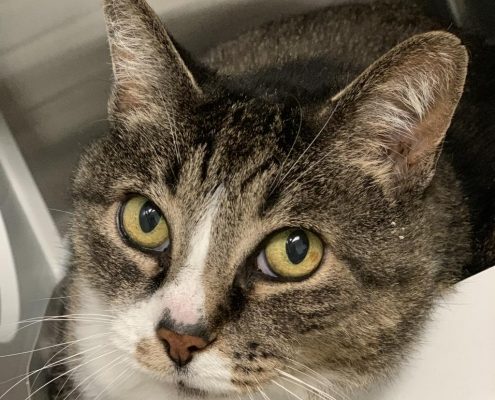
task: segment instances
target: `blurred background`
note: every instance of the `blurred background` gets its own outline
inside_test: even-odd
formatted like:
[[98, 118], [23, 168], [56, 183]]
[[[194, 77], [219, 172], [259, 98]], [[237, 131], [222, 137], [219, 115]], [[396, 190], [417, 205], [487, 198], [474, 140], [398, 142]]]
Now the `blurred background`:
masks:
[[[61, 232], [65, 231], [71, 209], [69, 191], [70, 178], [82, 148], [89, 142], [106, 131], [106, 104], [110, 84], [111, 72], [100, 0], [0, 0], [0, 111], [5, 117], [51, 212]], [[176, 39], [198, 57], [216, 43], [233, 38], [242, 31], [263, 22], [345, 1], [338, 0], [149, 0], [150, 4], [161, 16]], [[495, 41], [494, 25], [495, 0], [431, 0], [431, 6], [440, 14], [457, 24], [483, 31], [488, 40]]]

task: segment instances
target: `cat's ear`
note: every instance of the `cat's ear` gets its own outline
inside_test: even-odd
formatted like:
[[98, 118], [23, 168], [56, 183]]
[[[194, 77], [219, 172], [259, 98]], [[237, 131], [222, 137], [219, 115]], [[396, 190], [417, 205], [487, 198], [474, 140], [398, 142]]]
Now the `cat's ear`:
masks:
[[423, 189], [428, 185], [434, 173], [434, 169], [441, 145], [463, 91], [467, 70], [468, 56], [465, 48], [457, 37], [445, 32], [431, 32], [415, 36], [401, 43], [375, 62], [347, 87], [333, 98], [335, 113], [340, 115], [346, 138], [348, 160], [369, 175], [388, 192]]
[[154, 118], [156, 113], [163, 115], [174, 115], [186, 105], [201, 95], [201, 89], [179, 53], [159, 18], [144, 0], [104, 0], [104, 10], [111, 54], [114, 78], [113, 90], [109, 104], [110, 119], [117, 120], [124, 118], [131, 121], [141, 118]]

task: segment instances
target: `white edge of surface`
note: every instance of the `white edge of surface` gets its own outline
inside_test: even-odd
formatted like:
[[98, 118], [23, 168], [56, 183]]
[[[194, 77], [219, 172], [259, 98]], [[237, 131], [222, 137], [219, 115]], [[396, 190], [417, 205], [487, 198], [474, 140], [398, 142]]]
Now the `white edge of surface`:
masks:
[[63, 277], [64, 271], [62, 264], [64, 253], [62, 242], [58, 231], [43, 199], [16, 144], [2, 115], [0, 113], [0, 162], [2, 166], [16, 198], [27, 218], [30, 222], [33, 232], [47, 261], [51, 268], [56, 283]]
[[440, 300], [407, 363], [401, 370], [398, 377], [385, 387], [377, 388], [372, 392], [358, 398], [365, 400], [444, 400], [495, 400], [495, 266], [484, 271], [458, 283], [453, 292], [447, 294]]

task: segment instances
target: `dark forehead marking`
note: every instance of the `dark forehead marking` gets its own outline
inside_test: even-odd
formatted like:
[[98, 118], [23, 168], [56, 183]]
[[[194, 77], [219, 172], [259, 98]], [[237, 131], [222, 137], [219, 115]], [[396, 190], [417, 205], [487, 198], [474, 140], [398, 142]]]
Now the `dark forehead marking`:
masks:
[[195, 139], [193, 145], [195, 149], [203, 149], [203, 157], [201, 163], [201, 180], [204, 182], [207, 178], [210, 166], [210, 162], [215, 152], [215, 148], [217, 144], [217, 138], [213, 129], [206, 129], [205, 131], [200, 133]]
[[[211, 174], [211, 178], [224, 180], [241, 179], [240, 188], [242, 192], [258, 176], [278, 163], [277, 159], [285, 156], [296, 143], [297, 135], [301, 130], [301, 111], [292, 104], [274, 104], [262, 99], [257, 100], [240, 95], [230, 95], [198, 106], [195, 113], [195, 128], [189, 137], [188, 143], [183, 142], [181, 147], [182, 163], [176, 158], [168, 161], [165, 171], [165, 183], [174, 193], [179, 183], [181, 170], [189, 154], [197, 153], [200, 148], [203, 154], [200, 164], [200, 176], [203, 183]], [[267, 153], [259, 166], [251, 166], [244, 163], [250, 156], [259, 151]], [[221, 162], [214, 165], [210, 162], [219, 151], [222, 156]], [[272, 196], [269, 204], [273, 204], [277, 196]], [[266, 139], [266, 146], [258, 147]], [[239, 178], [234, 178], [237, 173]]]
[[202, 150], [203, 156], [201, 163], [201, 181], [204, 182], [208, 174], [210, 160], [214, 153], [215, 143], [216, 142], [215, 137], [210, 131], [197, 136], [189, 144], [185, 144], [180, 148], [181, 158], [175, 157], [171, 160], [169, 160], [164, 175], [164, 182], [174, 194], [179, 183], [181, 172], [184, 165], [191, 155], [197, 154], [198, 152]]
[[172, 194], [175, 194], [176, 192], [182, 167], [182, 164], [177, 157], [173, 157], [172, 159], [168, 161], [168, 164], [164, 172], [164, 184], [168, 187]]
[[258, 213], [260, 217], [265, 217], [267, 213], [273, 209], [280, 199], [281, 195], [281, 188], [277, 185], [274, 184], [269, 186], [267, 190], [267, 195], [264, 202], [260, 204], [259, 208]]

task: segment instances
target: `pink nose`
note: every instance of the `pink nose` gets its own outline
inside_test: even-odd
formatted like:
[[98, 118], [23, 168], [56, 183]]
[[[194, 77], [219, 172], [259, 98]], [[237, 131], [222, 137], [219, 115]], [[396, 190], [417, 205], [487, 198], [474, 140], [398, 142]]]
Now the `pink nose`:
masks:
[[169, 357], [179, 366], [183, 366], [190, 362], [193, 356], [193, 353], [205, 348], [211, 343], [200, 337], [179, 334], [171, 330], [164, 328], [157, 329], [157, 335], [166, 345]]

